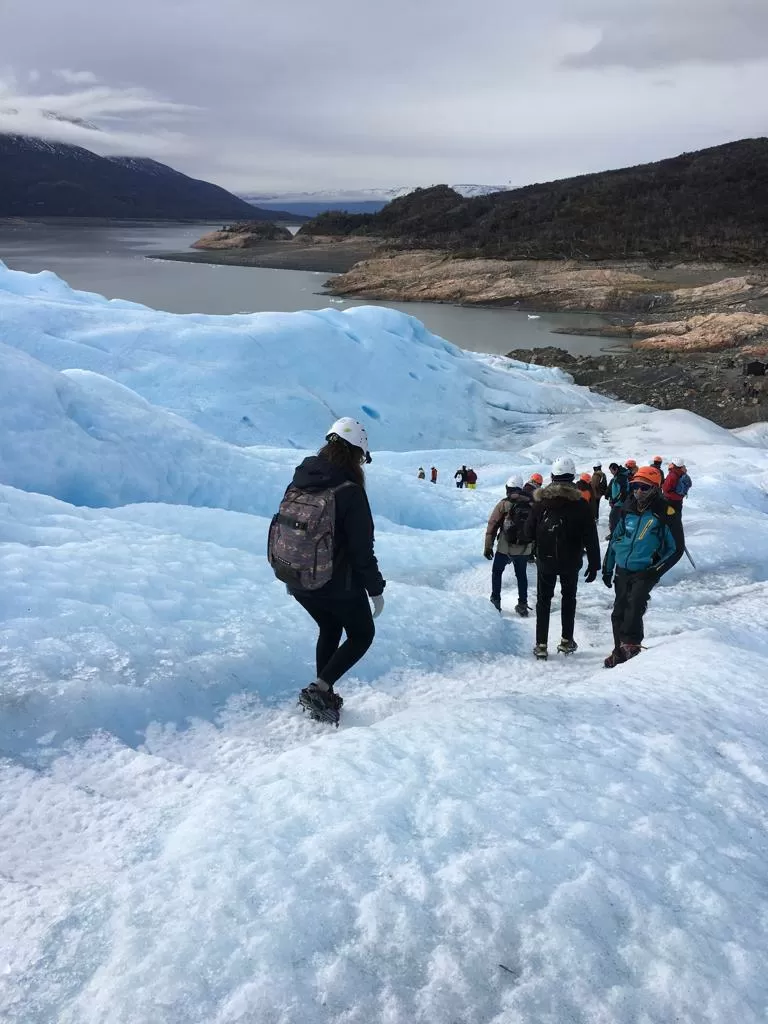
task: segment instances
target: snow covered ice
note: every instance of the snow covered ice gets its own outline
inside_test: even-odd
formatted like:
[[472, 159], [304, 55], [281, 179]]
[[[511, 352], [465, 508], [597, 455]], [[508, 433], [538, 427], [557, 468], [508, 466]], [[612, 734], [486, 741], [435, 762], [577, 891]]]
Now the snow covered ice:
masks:
[[[768, 1016], [768, 753], [765, 730], [768, 647], [768, 426], [725, 431], [691, 414], [618, 405], [573, 386], [559, 372], [463, 353], [399, 312], [380, 308], [224, 317], [176, 316], [71, 290], [51, 274], [23, 275], [0, 267], [0, 1020], [15, 1024], [411, 1024], [631, 1024], [753, 1024]], [[511, 472], [545, 471], [553, 456], [569, 452], [580, 467], [657, 453], [685, 456], [695, 484], [686, 508], [686, 537], [697, 571], [685, 559], [655, 589], [646, 619], [647, 651], [609, 673], [611, 593], [598, 583], [580, 586], [575, 656], [539, 664], [532, 660], [533, 622], [497, 615], [488, 601], [491, 571], [481, 556], [485, 521]], [[339, 414], [364, 419], [375, 455], [367, 474], [387, 601], [372, 650], [340, 686], [346, 706], [339, 731], [317, 727], [295, 709], [296, 691], [312, 677], [315, 631], [275, 579], [265, 559], [266, 527], [294, 467]], [[451, 475], [464, 462], [480, 474], [476, 492], [456, 490]], [[438, 486], [416, 480], [417, 467], [439, 467]], [[517, 600], [508, 571], [502, 604], [511, 611]]]

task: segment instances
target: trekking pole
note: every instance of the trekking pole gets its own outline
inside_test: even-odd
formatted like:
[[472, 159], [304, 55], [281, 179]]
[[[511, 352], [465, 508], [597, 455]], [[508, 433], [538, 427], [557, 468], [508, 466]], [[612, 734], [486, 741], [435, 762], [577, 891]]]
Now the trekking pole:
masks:
[[697, 569], [696, 565], [689, 552], [687, 548], [688, 547], [684, 547], [684, 552], [694, 569], [695, 570]]

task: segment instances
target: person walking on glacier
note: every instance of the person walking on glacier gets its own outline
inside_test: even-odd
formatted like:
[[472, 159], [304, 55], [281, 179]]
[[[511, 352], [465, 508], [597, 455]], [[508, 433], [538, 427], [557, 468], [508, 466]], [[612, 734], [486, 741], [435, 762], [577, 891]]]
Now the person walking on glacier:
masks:
[[662, 490], [664, 496], [681, 516], [684, 500], [693, 484], [682, 459], [669, 462], [667, 477], [663, 480]]
[[301, 691], [298, 702], [318, 719], [338, 724], [343, 699], [334, 692], [335, 683], [369, 650], [375, 635], [374, 619], [383, 611], [385, 584], [374, 553], [374, 525], [365, 487], [363, 464], [371, 461], [367, 433], [360, 422], [345, 416], [331, 426], [319, 454], [306, 458], [298, 467], [270, 527], [268, 549], [270, 565], [296, 601], [307, 611], [319, 628], [316, 650], [316, 679]]
[[574, 461], [569, 456], [555, 459], [552, 466], [551, 483], [534, 491], [532, 512], [525, 525], [524, 534], [526, 540], [535, 542], [537, 571], [536, 644], [533, 653], [537, 659], [546, 660], [548, 653], [548, 639], [551, 603], [558, 579], [561, 591], [561, 639], [557, 649], [560, 653], [569, 654], [577, 650], [574, 633], [578, 579], [586, 549], [588, 564], [585, 581], [590, 583], [595, 580], [600, 569], [600, 548], [594, 516], [574, 482], [576, 473]]
[[[492, 587], [490, 600], [497, 611], [501, 612], [501, 590], [503, 573], [507, 566], [512, 563], [517, 581], [518, 601], [515, 610], [520, 617], [527, 617], [530, 610], [527, 603], [528, 589], [527, 566], [533, 545], [525, 540], [524, 533], [525, 524], [531, 511], [532, 499], [524, 492], [522, 476], [514, 475], [506, 481], [506, 495], [494, 508], [489, 518], [485, 536], [484, 557], [492, 562]], [[496, 552], [494, 556], [494, 543], [496, 543]]]
[[611, 668], [639, 655], [644, 635], [643, 619], [651, 591], [661, 577], [681, 559], [685, 550], [685, 541], [681, 517], [662, 493], [659, 483], [659, 470], [651, 466], [638, 469], [631, 482], [631, 494], [623, 505], [603, 562], [602, 577], [605, 586], [615, 588], [615, 599], [611, 618], [614, 640], [614, 649], [604, 662], [605, 667]]

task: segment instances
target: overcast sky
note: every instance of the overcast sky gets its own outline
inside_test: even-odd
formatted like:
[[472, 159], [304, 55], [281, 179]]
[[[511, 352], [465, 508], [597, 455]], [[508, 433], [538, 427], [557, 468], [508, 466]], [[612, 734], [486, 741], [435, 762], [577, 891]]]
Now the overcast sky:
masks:
[[[274, 0], [0, 0], [0, 131], [21, 131], [78, 143], [101, 152], [149, 155], [240, 192], [457, 183], [523, 184], [650, 160], [747, 136], [768, 134], [768, 0], [486, 0], [474, 3], [451, 0]], [[85, 121], [99, 129], [52, 120], [49, 112]]]

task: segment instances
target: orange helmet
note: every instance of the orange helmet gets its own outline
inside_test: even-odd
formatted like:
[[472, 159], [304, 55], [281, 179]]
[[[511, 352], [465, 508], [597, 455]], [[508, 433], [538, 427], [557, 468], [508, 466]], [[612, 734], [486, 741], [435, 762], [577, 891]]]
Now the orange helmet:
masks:
[[662, 475], [660, 470], [653, 466], [646, 466], [638, 469], [634, 475], [632, 480], [632, 484], [641, 483], [645, 483], [657, 487], [661, 486], [663, 480]]
[[629, 458], [625, 463], [625, 467], [631, 469], [637, 469], [637, 464], [636, 460]]
[[543, 476], [538, 473], [533, 473], [530, 478], [530, 481], [540, 486], [543, 484]]
[[585, 472], [580, 475], [580, 480], [587, 483], [591, 484], [591, 475], [587, 472]]

